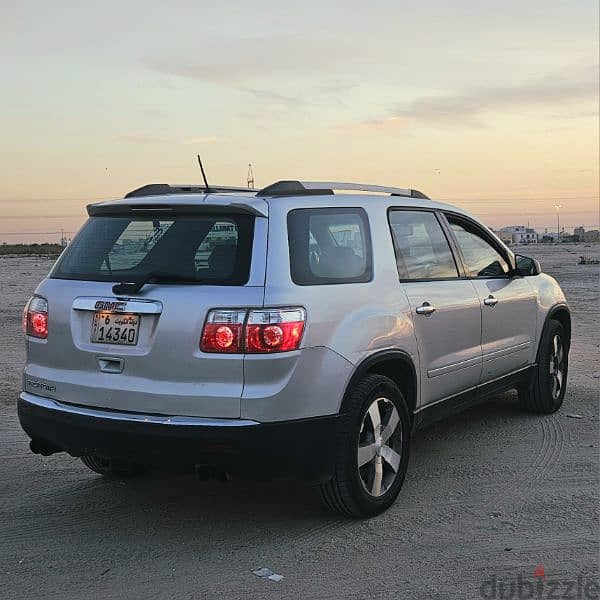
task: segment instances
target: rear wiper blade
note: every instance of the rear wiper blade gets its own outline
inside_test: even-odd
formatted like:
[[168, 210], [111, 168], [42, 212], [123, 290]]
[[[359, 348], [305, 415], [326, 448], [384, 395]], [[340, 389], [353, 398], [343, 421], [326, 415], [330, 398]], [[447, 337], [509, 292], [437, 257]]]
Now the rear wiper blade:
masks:
[[157, 271], [144, 274], [136, 280], [129, 282], [122, 282], [114, 285], [112, 290], [115, 295], [135, 294], [139, 292], [143, 286], [149, 283], [175, 283], [179, 282], [192, 283], [201, 283], [202, 280], [170, 273]]

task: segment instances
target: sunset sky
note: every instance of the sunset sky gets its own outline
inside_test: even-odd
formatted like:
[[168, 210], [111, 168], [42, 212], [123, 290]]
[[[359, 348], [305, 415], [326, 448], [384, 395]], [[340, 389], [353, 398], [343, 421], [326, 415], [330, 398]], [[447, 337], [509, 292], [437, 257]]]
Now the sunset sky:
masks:
[[116, 198], [135, 187], [152, 182], [191, 183], [200, 180], [194, 155], [202, 154], [211, 182], [244, 186], [248, 162], [254, 165], [257, 187], [283, 178], [357, 181], [417, 188], [433, 197], [466, 207], [492, 226], [529, 222], [541, 230], [556, 227], [555, 204], [561, 204], [561, 222], [566, 226], [599, 227], [598, 166], [598, 0], [507, 0], [503, 2], [469, 1], [313, 1], [130, 1], [93, 3], [58, 0], [54, 2], [1, 0], [0, 40], [2, 84], [0, 119], [0, 242], [58, 240], [57, 231], [75, 232], [85, 217], [84, 205], [97, 199]]

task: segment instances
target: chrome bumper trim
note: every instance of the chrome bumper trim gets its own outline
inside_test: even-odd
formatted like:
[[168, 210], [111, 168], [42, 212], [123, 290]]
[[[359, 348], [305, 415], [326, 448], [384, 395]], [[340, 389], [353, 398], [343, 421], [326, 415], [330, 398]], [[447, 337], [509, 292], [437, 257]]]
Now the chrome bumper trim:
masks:
[[23, 391], [20, 396], [21, 400], [35, 406], [61, 413], [71, 414], [115, 421], [147, 423], [171, 426], [206, 427], [249, 427], [259, 425], [259, 422], [246, 419], [234, 419], [210, 418], [187, 416], [174, 416], [136, 413], [98, 409], [63, 403], [56, 400], [35, 395]]

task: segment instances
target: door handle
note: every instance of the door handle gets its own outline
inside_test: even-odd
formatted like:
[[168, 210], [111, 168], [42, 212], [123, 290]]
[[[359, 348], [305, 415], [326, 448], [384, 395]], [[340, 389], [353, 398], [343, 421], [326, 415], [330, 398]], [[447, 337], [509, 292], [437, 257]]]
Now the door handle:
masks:
[[117, 374], [122, 373], [123, 369], [124, 362], [122, 358], [105, 356], [97, 356], [99, 368], [103, 372], [108, 373], [112, 373]]
[[491, 294], [488, 296], [489, 297], [484, 299], [484, 303], [486, 306], [490, 306], [493, 307], [498, 303], [498, 299], [497, 299], [493, 296]]
[[432, 314], [436, 311], [436, 307], [431, 305], [427, 302], [422, 302], [424, 303], [420, 306], [416, 308], [416, 313], [420, 315], [423, 315], [428, 316]]

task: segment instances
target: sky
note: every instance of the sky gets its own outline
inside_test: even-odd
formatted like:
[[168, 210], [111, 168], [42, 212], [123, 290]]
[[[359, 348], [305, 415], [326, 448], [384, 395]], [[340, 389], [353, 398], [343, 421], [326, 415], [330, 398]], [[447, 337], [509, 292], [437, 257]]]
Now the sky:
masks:
[[0, 242], [57, 240], [61, 229], [71, 235], [85, 219], [85, 205], [92, 201], [122, 197], [125, 192], [150, 182], [196, 183], [200, 178], [195, 156], [201, 153], [211, 183], [245, 185], [249, 162], [253, 164], [257, 187], [282, 179], [354, 181], [420, 189], [431, 197], [467, 208], [492, 227], [526, 222], [540, 229], [556, 227], [556, 204], [560, 205], [561, 225], [597, 228], [599, 219], [599, 4], [597, 0], [413, 1], [305, 1], [297, 3], [259, 0], [208, 2], [197, 0], [104, 2], [0, 0], [1, 87], [0, 104]]

